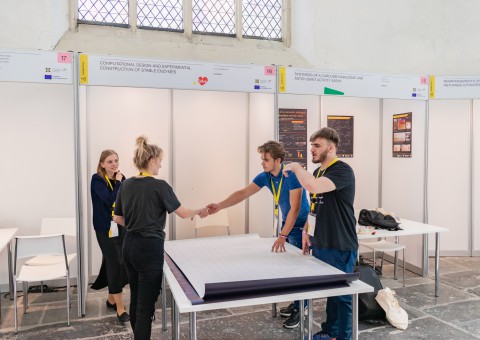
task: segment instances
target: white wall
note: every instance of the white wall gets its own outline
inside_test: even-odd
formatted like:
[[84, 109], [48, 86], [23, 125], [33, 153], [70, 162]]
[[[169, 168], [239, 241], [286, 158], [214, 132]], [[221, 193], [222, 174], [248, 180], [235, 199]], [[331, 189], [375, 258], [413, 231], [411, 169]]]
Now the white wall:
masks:
[[[470, 213], [470, 177], [470, 100], [431, 100], [429, 104], [428, 173], [428, 224], [450, 228], [449, 233], [440, 238], [440, 248], [443, 255], [469, 255], [470, 241], [469, 217]], [[429, 239], [429, 249], [433, 250], [435, 245], [433, 235]]]
[[432, 0], [419, 1], [409, 0], [391, 2], [379, 0], [367, 1], [329, 1], [306, 0], [292, 2], [292, 47], [305, 58], [312, 67], [321, 69], [361, 71], [381, 73], [414, 74], [477, 74], [480, 66], [480, 61], [477, 57], [480, 53], [479, 37], [480, 31], [480, 22], [477, 14], [480, 10], [480, 2], [473, 0], [462, 1]]
[[[383, 145], [382, 168], [382, 207], [387, 211], [394, 211], [398, 217], [423, 222], [424, 218], [425, 151], [426, 139], [425, 131], [426, 125], [426, 102], [411, 100], [399, 100], [385, 99], [383, 103]], [[412, 158], [393, 158], [392, 153], [392, 145], [393, 115], [412, 111]], [[421, 268], [423, 255], [423, 236], [400, 237], [400, 243], [406, 245], [406, 256], [407, 262]]]
[[379, 206], [379, 182], [380, 160], [380, 100], [375, 98], [365, 98], [322, 96], [322, 116], [323, 126], [327, 126], [327, 115], [341, 115], [354, 117], [354, 158], [342, 158], [342, 160], [350, 165], [354, 171], [355, 175], [356, 188], [354, 205], [355, 209], [373, 209]]
[[[0, 82], [0, 154], [2, 158], [0, 169], [0, 186], [2, 194], [0, 196], [0, 228], [19, 227], [18, 235], [34, 235], [40, 233], [41, 217], [75, 217], [74, 131], [73, 96], [72, 85], [59, 85]], [[0, 284], [7, 283], [7, 260], [5, 250], [0, 258]]]
[[[171, 110], [171, 90], [138, 88], [104, 87], [88, 86], [85, 101], [80, 105], [86, 107], [87, 137], [86, 145], [87, 153], [87, 170], [83, 185], [89, 187], [85, 203], [88, 213], [85, 228], [89, 229], [90, 257], [90, 268], [89, 275], [97, 275], [101, 264], [102, 257], [92, 224], [92, 210], [90, 192], [90, 182], [92, 174], [96, 172], [97, 166], [101, 151], [105, 149], [114, 149], [119, 155], [120, 169], [127, 178], [135, 175], [137, 171], [133, 163], [133, 158], [136, 138], [141, 135], [147, 136], [150, 142], [159, 145], [164, 151], [164, 158], [158, 178], [164, 179], [171, 184], [170, 172], [172, 155], [170, 142], [171, 134], [170, 124]], [[167, 219], [166, 231], [168, 238], [169, 219]]]

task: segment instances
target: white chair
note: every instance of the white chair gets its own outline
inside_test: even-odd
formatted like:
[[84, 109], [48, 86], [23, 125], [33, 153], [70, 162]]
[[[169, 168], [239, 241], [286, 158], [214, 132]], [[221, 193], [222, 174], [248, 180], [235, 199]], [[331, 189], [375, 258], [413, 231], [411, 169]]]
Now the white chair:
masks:
[[[23, 293], [24, 315], [28, 307], [28, 283], [31, 282], [51, 280], [64, 278], [66, 279], [67, 303], [67, 323], [70, 327], [70, 289], [69, 262], [66, 252], [64, 235], [40, 235], [38, 236], [19, 236], [15, 238], [14, 263], [13, 279], [14, 285], [14, 318], [15, 334], [18, 334], [17, 305], [17, 283], [22, 282], [23, 286]], [[55, 264], [39, 265], [32, 266], [24, 264], [19, 268], [18, 260], [20, 259], [42, 255], [62, 257], [63, 261]]]
[[[396, 243], [388, 241], [384, 238], [384, 239], [379, 241], [373, 242], [359, 242], [359, 245], [367, 248], [373, 250], [373, 269], [375, 269], [376, 252], [382, 252], [382, 256], [381, 269], [383, 269], [383, 256], [385, 252], [395, 252], [403, 249], [403, 287], [405, 287], [405, 252], [406, 246]], [[395, 266], [394, 270], [396, 274], [397, 269]]]
[[228, 214], [226, 210], [221, 210], [216, 213], [208, 216], [202, 219], [197, 215], [195, 218], [195, 238], [197, 238], [198, 234], [197, 230], [202, 228], [211, 227], [222, 227], [226, 228], [228, 236], [230, 233], [230, 228]]
[[[40, 233], [40, 235], [62, 234], [66, 236], [76, 237], [76, 224], [74, 218], [42, 218]], [[63, 256], [47, 256], [43, 255], [34, 257], [28, 260], [25, 264], [34, 266], [41, 265], [57, 264], [63, 262]], [[75, 252], [67, 254], [67, 258], [69, 262], [76, 256]], [[43, 284], [41, 285], [42, 289], [43, 289]]]

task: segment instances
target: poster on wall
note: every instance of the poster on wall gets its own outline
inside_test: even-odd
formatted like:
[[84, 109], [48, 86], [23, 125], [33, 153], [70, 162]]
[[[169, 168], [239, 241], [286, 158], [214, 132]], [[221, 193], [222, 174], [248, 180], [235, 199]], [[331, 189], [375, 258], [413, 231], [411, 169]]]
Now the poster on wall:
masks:
[[307, 142], [308, 138], [307, 133], [307, 109], [287, 109], [279, 108], [279, 141], [283, 144], [287, 154], [285, 160], [287, 162], [299, 162], [306, 170], [307, 164]]
[[407, 113], [397, 114], [393, 115], [393, 150], [393, 157], [411, 157], [412, 133], [412, 112]]
[[339, 135], [340, 139], [339, 145], [337, 149], [337, 156], [340, 158], [353, 158], [354, 136], [354, 116], [327, 116], [327, 126], [336, 130]]

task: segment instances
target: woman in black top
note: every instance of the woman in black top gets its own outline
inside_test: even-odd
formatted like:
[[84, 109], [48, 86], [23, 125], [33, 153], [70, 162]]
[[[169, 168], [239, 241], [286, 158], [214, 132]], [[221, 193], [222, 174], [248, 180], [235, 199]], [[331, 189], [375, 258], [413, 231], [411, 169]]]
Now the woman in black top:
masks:
[[121, 254], [123, 241], [125, 233], [124, 227], [113, 222], [113, 210], [117, 194], [125, 178], [118, 168], [119, 164], [118, 154], [113, 150], [104, 150], [101, 154], [96, 173], [92, 176], [91, 185], [91, 193], [93, 209], [93, 223], [98, 243], [101, 249], [103, 255], [101, 268], [97, 279], [92, 286], [93, 289], [101, 289], [108, 286], [109, 294], [106, 303], [107, 307], [116, 310], [118, 320], [123, 323], [129, 321], [129, 316], [126, 312], [123, 303], [122, 294], [122, 290], [127, 282], [127, 277]]
[[163, 272], [163, 258], [165, 234], [164, 230], [165, 226], [167, 213], [175, 212], [180, 218], [193, 218], [196, 214], [203, 218], [208, 215], [208, 208], [190, 209], [181, 205], [171, 187], [165, 181], [153, 178], [158, 174], [163, 157], [163, 150], [155, 145], [147, 143], [147, 138], [142, 136], [137, 138], [137, 147], [134, 157], [134, 162], [139, 171], [138, 176], [127, 179], [122, 185], [117, 197], [114, 213], [114, 221], [125, 226], [127, 231], [123, 247], [123, 257], [127, 272], [131, 291], [130, 311], [130, 321], [134, 334], [134, 339], [139, 340], [150, 339], [151, 331], [151, 325], [154, 315], [156, 301], [160, 292]]

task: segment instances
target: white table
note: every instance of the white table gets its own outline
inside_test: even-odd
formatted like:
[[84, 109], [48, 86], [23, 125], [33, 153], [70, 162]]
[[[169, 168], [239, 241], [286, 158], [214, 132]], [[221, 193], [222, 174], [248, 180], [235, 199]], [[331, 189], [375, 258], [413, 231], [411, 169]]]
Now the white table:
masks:
[[[0, 253], [5, 247], [7, 248], [8, 268], [8, 281], [9, 285], [10, 299], [13, 299], [13, 289], [12, 276], [13, 278], [12, 271], [12, 251], [11, 242], [18, 230], [17, 228], [8, 228], [4, 229], [0, 229]], [[0, 307], [0, 318], [1, 316], [1, 305]]]
[[[194, 305], [190, 301], [176, 279], [166, 261], [164, 264], [164, 276], [171, 290], [173, 299], [172, 304], [172, 339], [179, 339], [180, 332], [179, 317], [179, 313], [189, 313], [190, 331], [190, 339], [195, 340], [197, 336], [196, 333], [196, 312], [220, 309], [284, 302], [290, 302], [296, 300], [307, 300], [311, 306], [314, 299], [345, 295], [352, 295], [352, 339], [358, 339], [358, 293], [372, 292], [374, 288], [359, 280], [351, 282], [347, 287], [324, 289], [304, 292], [281, 294], [270, 296], [252, 298]], [[308, 308], [308, 338], [312, 339], [313, 312], [313, 308]], [[304, 338], [302, 330], [302, 339]]]
[[[421, 235], [421, 234], [426, 235], [431, 233], [435, 233], [435, 296], [438, 297], [439, 287], [439, 233], [449, 231], [449, 228], [440, 227], [409, 220], [400, 218], [401, 224], [398, 226], [404, 230], [390, 231], [382, 229], [376, 229], [374, 234], [357, 234], [359, 240], [380, 238], [387, 237], [395, 237], [398, 241], [398, 237], [402, 236]], [[424, 264], [428, 259], [428, 250], [424, 252]], [[357, 224], [357, 231], [359, 226]]]

